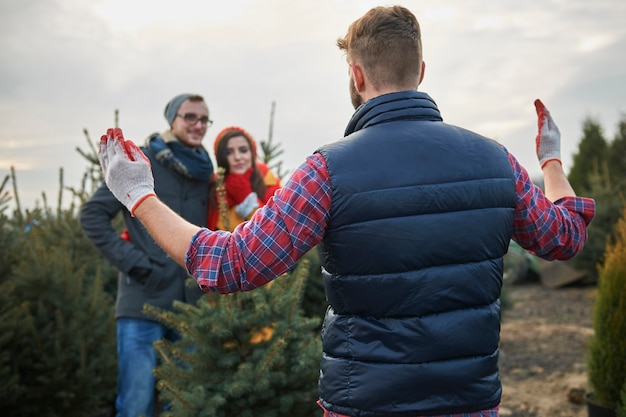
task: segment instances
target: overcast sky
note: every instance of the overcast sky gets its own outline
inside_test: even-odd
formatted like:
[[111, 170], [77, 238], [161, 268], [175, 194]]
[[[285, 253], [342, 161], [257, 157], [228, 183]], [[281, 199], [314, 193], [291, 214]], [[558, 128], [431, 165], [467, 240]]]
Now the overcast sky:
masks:
[[[59, 168], [65, 169], [65, 184], [77, 188], [88, 164], [75, 149], [88, 147], [82, 130], [86, 128], [94, 142], [114, 123], [114, 110], [120, 110], [119, 123], [126, 136], [141, 145], [150, 133], [167, 129], [162, 109], [174, 95], [191, 91], [205, 96], [214, 123], [204, 140], [210, 150], [216, 133], [225, 126], [236, 124], [248, 129], [257, 140], [267, 140], [271, 105], [275, 101], [274, 140], [283, 144], [285, 168], [292, 170], [320, 145], [340, 139], [353, 110], [349, 101], [346, 59], [335, 44], [337, 38], [344, 35], [349, 24], [373, 6], [395, 3], [360, 0], [236, 0], [225, 1], [187, 0], [0, 0], [0, 180], [15, 166], [21, 206], [32, 208], [44, 192], [54, 208], [59, 190]], [[416, 0], [398, 1], [415, 13], [422, 27], [426, 76], [420, 88], [436, 101], [446, 122], [465, 127], [504, 143], [535, 178], [540, 172], [534, 152], [536, 121], [533, 100], [540, 97], [551, 111], [562, 134], [562, 154], [567, 171], [578, 148], [584, 119], [590, 116], [602, 125], [606, 138], [612, 141], [618, 121], [626, 112], [626, 0]]]

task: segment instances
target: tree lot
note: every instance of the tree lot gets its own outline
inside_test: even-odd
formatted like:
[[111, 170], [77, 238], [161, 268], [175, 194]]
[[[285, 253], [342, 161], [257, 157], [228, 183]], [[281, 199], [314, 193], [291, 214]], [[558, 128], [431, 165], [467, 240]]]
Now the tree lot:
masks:
[[[114, 398], [117, 373], [114, 312], [117, 272], [96, 250], [83, 234], [78, 221], [78, 210], [101, 180], [94, 144], [85, 130], [89, 151], [76, 150], [91, 163], [79, 188], [65, 187], [61, 169], [59, 197], [55, 209], [48, 205], [44, 192], [43, 206], [30, 209], [20, 207], [15, 170], [0, 183], [0, 379], [0, 414], [17, 417], [38, 415], [87, 417], [100, 409], [110, 409]], [[146, 306], [149, 313], [183, 333], [181, 341], [174, 344], [156, 343], [164, 363], [156, 371], [161, 397], [172, 401], [171, 417], [244, 415], [293, 416], [311, 416], [319, 414], [315, 404], [320, 346], [318, 329], [326, 307], [316, 254], [312, 251], [288, 277], [279, 277], [272, 286], [257, 292], [227, 296], [207, 295], [198, 306], [180, 305], [179, 313], [164, 313]], [[626, 184], [626, 119], [625, 115], [619, 123], [615, 139], [607, 140], [600, 125], [590, 118], [584, 121], [578, 150], [568, 176], [577, 194], [596, 198], [597, 214], [589, 229], [589, 240], [583, 252], [572, 260], [573, 265], [595, 277], [624, 205], [624, 188]], [[271, 164], [282, 152], [279, 145], [272, 143], [271, 123], [269, 139], [260, 143], [267, 162]], [[69, 208], [62, 209], [61, 193], [69, 189], [73, 196]], [[245, 405], [233, 406], [233, 398], [247, 398]], [[276, 172], [285, 176], [279, 161], [273, 165]], [[10, 214], [8, 207], [13, 200], [17, 208]], [[124, 226], [119, 218], [117, 225], [120, 231]]]

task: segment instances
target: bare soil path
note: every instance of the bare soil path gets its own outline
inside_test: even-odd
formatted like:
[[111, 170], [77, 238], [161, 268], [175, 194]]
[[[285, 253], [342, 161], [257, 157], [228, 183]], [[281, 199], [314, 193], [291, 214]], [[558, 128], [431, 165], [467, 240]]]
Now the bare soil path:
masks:
[[583, 396], [589, 390], [586, 373], [586, 358], [587, 344], [592, 334], [592, 309], [595, 286], [574, 286], [556, 289], [547, 288], [539, 283], [509, 286], [507, 290], [513, 305], [504, 312], [502, 322], [500, 368], [503, 387], [503, 396], [500, 416], [505, 417], [587, 417], [587, 411]]

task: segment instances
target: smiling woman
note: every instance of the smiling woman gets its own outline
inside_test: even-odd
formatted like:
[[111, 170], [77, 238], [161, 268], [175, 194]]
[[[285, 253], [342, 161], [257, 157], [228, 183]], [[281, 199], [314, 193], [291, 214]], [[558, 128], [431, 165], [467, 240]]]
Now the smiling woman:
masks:
[[191, 0], [178, 0], [175, 7], [179, 11], [173, 13], [171, 3], [157, 2], [149, 0], [101, 0], [94, 8], [95, 12], [110, 24], [111, 28], [117, 32], [131, 32], [151, 25], [167, 23], [168, 26], [182, 26], [197, 23], [224, 23], [232, 20], [242, 13], [251, 0], [241, 0], [236, 2], [220, 1], [214, 1], [199, 2]]

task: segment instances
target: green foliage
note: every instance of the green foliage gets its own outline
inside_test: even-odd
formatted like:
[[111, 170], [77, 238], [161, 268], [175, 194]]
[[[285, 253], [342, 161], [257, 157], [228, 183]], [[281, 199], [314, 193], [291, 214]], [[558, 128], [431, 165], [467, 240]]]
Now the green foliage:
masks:
[[616, 411], [616, 417], [626, 417], [626, 380], [622, 388], [621, 397], [621, 401]]
[[303, 256], [301, 262], [306, 261], [308, 268], [307, 278], [301, 304], [304, 316], [309, 317], [319, 317], [319, 322], [318, 330], [321, 330], [322, 323], [328, 304], [326, 300], [325, 291], [321, 271], [321, 267], [317, 250], [313, 249]]
[[14, 242], [21, 233], [17, 228], [21, 225], [16, 222], [11, 220], [6, 213], [9, 204], [11, 200], [9, 193], [5, 188], [9, 179], [8, 174], [0, 185], [0, 283], [7, 278], [12, 267], [19, 259], [19, 254], [14, 248]]
[[12, 356], [14, 348], [12, 347], [13, 340], [26, 339], [27, 335], [27, 329], [32, 328], [29, 318], [26, 305], [12, 301], [15, 296], [14, 286], [12, 282], [4, 279], [0, 284], [0, 380], [3, 382], [0, 385], [0, 413], [7, 415], [13, 398], [22, 397], [28, 388], [20, 385], [20, 375], [15, 369]]
[[626, 113], [618, 124], [615, 138], [611, 143], [609, 149], [608, 162], [609, 170], [615, 179], [619, 179], [622, 181], [626, 180]]
[[582, 251], [572, 259], [572, 265], [579, 270], [586, 272], [592, 282], [597, 281], [597, 275], [598, 269], [602, 262], [607, 244], [615, 230], [615, 226], [620, 216], [621, 211], [624, 206], [624, 199], [623, 188], [615, 185], [608, 170], [608, 165], [605, 163], [601, 165], [604, 171], [600, 172], [597, 170], [589, 175], [590, 191], [587, 195], [596, 201], [596, 213], [594, 218], [588, 228], [588, 239]]
[[284, 152], [280, 143], [273, 143], [273, 126], [276, 103], [272, 102], [270, 114], [270, 120], [268, 138], [269, 139], [260, 141], [260, 147], [263, 154], [263, 160], [274, 173], [278, 177], [282, 180], [286, 179], [287, 174], [283, 169], [282, 160], [278, 160], [278, 157], [282, 155]]
[[608, 147], [607, 140], [603, 137], [602, 127], [595, 121], [588, 117], [583, 124], [583, 136], [579, 145], [578, 153], [573, 156], [573, 165], [568, 175], [569, 182], [578, 195], [587, 195], [591, 188], [589, 173], [598, 171], [600, 164], [606, 160]]
[[624, 192], [626, 188], [626, 114], [619, 123], [616, 135], [607, 150], [602, 151], [605, 147], [604, 140], [601, 136], [601, 128], [591, 120], [587, 120], [585, 124], [585, 136], [579, 147], [579, 152], [575, 159], [575, 164], [569, 175], [573, 187], [579, 194], [593, 198], [596, 202], [596, 214], [588, 229], [588, 240], [583, 250], [572, 261], [573, 266], [587, 273], [591, 281], [597, 280], [597, 271], [602, 262], [606, 245], [612, 235], [624, 203]]
[[22, 212], [17, 197], [15, 174], [12, 169], [15, 197], [17, 208], [12, 217], [5, 215], [10, 198], [4, 188], [7, 178], [0, 189], [0, 257], [2, 261], [0, 280], [0, 376], [0, 414], [18, 417], [37, 416], [71, 416], [84, 417], [85, 413], [110, 403], [115, 393], [116, 368], [115, 331], [112, 296], [102, 290], [103, 268], [94, 249], [83, 235], [78, 222], [75, 205], [71, 204], [69, 209], [48, 209], [44, 193], [44, 207]]
[[[100, 142], [93, 142], [86, 128], [83, 131], [89, 149], [86, 151], [78, 147], [75, 150], [89, 163], [83, 176], [80, 188], [66, 187], [66, 189], [72, 193], [75, 201], [77, 200], [83, 203], [93, 194], [103, 181], [102, 174], [97, 155], [98, 151], [95, 144]], [[101, 269], [103, 278], [103, 289], [115, 299], [117, 291], [117, 281], [118, 271], [95, 247], [84, 235], [81, 227], [74, 232], [80, 235], [80, 244], [84, 245], [84, 249], [95, 262], [89, 262], [86, 266], [88, 275], [93, 275], [94, 271], [94, 267]], [[121, 233], [125, 226], [123, 216], [120, 212], [112, 221], [113, 227]], [[118, 112], [115, 110], [115, 126], [118, 127]], [[75, 224], [79, 227], [79, 222]]]
[[164, 360], [155, 372], [158, 380], [157, 385], [162, 397], [170, 402], [172, 410], [164, 415], [173, 417], [246, 416], [264, 417], [297, 416], [305, 417], [319, 415], [319, 408], [316, 404], [321, 343], [318, 331], [319, 317], [305, 318], [300, 307], [308, 275], [308, 261], [300, 262], [295, 270], [278, 278], [268, 285], [250, 292], [227, 295], [206, 294], [196, 306], [177, 302], [178, 312], [162, 311], [146, 305], [146, 311], [177, 331], [182, 337], [176, 342], [158, 341], [155, 345]]
[[616, 408], [620, 403], [620, 399], [626, 380], [626, 314], [626, 210], [623, 210], [616, 227], [615, 242], [607, 246], [604, 263], [599, 270], [599, 279], [594, 306], [594, 314], [593, 321], [594, 333], [589, 346], [588, 371], [589, 381], [593, 391], [594, 400], [607, 407]]

